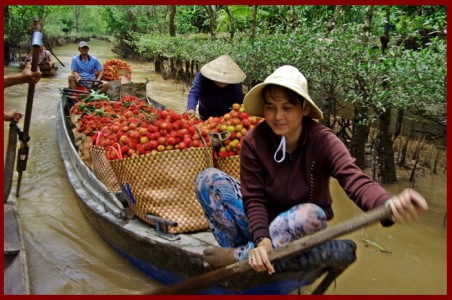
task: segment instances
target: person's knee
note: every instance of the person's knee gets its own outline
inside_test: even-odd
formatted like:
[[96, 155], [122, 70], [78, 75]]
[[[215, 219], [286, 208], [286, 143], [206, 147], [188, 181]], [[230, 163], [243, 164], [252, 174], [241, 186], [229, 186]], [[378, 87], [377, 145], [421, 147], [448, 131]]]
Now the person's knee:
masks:
[[75, 82], [75, 76], [73, 74], [69, 74], [68, 77], [68, 81], [71, 82]]
[[71, 74], [69, 74], [68, 78], [68, 82], [69, 86], [71, 89], [75, 89], [76, 87], [76, 83], [75, 76]]
[[327, 227], [327, 218], [326, 214], [323, 209], [319, 206], [315, 204], [311, 203], [307, 203], [297, 208], [296, 217], [297, 220], [304, 224], [304, 229], [306, 234], [310, 234]]
[[205, 179], [214, 177], [217, 174], [222, 171], [219, 170], [219, 169], [211, 167], [208, 167], [199, 173], [196, 178], [196, 182], [201, 182], [205, 181]]

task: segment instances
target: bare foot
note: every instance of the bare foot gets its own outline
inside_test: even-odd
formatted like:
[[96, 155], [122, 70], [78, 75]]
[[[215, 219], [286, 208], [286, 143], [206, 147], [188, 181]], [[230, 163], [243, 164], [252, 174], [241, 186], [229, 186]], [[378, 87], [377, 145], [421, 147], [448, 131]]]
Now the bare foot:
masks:
[[210, 266], [214, 268], [218, 268], [226, 266], [232, 264], [236, 262], [234, 255], [235, 248], [224, 248], [215, 246], [211, 246], [204, 249], [204, 259]]

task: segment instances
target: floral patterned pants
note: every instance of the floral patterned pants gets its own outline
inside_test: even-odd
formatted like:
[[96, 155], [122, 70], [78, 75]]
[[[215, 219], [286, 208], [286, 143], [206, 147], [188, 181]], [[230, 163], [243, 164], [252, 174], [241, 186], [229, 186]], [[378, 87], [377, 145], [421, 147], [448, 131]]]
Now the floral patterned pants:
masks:
[[[196, 179], [196, 195], [203, 209], [209, 225], [215, 238], [222, 247], [235, 248], [235, 257], [237, 261], [247, 259], [249, 251], [254, 248], [254, 242], [248, 228], [248, 221], [244, 211], [240, 184], [236, 179], [216, 168], [207, 168], [198, 175]], [[325, 212], [318, 206], [311, 203], [302, 203], [294, 206], [287, 211], [281, 213], [272, 221], [269, 227], [271, 237], [274, 249], [291, 241], [320, 230], [326, 228], [327, 224]]]

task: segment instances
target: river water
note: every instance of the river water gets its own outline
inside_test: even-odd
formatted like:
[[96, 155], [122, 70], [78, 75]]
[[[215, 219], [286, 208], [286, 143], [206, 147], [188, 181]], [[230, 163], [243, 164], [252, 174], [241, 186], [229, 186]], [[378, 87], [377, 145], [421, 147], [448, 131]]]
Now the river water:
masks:
[[[19, 198], [15, 197], [17, 175], [15, 171], [11, 196], [17, 203], [26, 242], [32, 292], [39, 295], [106, 294], [141, 294], [157, 284], [132, 266], [109, 247], [87, 222], [78, 206], [77, 197], [68, 179], [62, 162], [56, 137], [55, 121], [56, 105], [60, 98], [59, 89], [67, 86], [67, 76], [69, 72], [71, 56], [77, 53], [77, 43], [51, 49], [65, 66], [60, 65], [56, 77], [44, 78], [36, 85], [30, 132], [30, 150], [27, 168], [23, 175]], [[390, 228], [382, 228], [378, 223], [342, 237], [353, 239], [358, 246], [357, 261], [346, 270], [325, 293], [331, 295], [447, 295], [447, 225], [445, 221], [447, 195], [446, 172], [435, 175], [425, 175], [416, 179], [415, 188], [427, 198], [430, 208], [418, 221], [403, 225], [396, 225]], [[132, 68], [132, 82], [150, 80], [147, 86], [147, 95], [180, 112], [185, 110], [188, 87], [170, 80], [165, 81], [154, 71], [153, 63], [128, 61]], [[362, 213], [347, 197], [336, 181], [332, 179], [331, 186], [334, 200], [335, 218], [328, 226]], [[28, 85], [20, 85], [5, 89], [4, 111], [15, 108], [25, 111]], [[99, 58], [102, 63], [109, 59], [119, 57], [111, 51], [112, 43], [93, 39], [90, 43], [90, 54]], [[401, 182], [394, 185], [385, 185], [387, 189], [395, 193], [412, 184]], [[16, 65], [5, 66], [5, 76], [19, 71]], [[377, 244], [389, 252], [383, 252], [367, 241]], [[307, 295], [313, 288], [307, 286], [302, 292]], [[7, 137], [8, 125], [3, 132]], [[4, 138], [4, 147], [8, 139]]]

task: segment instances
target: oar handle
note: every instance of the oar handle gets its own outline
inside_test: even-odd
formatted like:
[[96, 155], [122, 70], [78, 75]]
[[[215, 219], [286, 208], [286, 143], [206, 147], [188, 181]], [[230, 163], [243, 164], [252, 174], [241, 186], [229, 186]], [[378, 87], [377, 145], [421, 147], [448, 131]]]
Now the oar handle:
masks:
[[60, 60], [53, 52], [50, 46], [48, 45], [50, 44], [46, 44], [47, 49], [49, 49], [50, 53], [58, 60], [63, 67], [65, 67], [65, 66]]
[[[27, 96], [27, 100], [26, 109], [24, 117], [24, 123], [23, 134], [24, 140], [28, 140], [30, 123], [31, 121], [31, 116], [34, 94], [35, 84], [30, 82]], [[32, 56], [31, 69], [32, 72], [36, 72], [38, 70], [39, 60], [39, 56], [40, 48], [42, 41], [42, 32], [34, 32], [32, 42], [32, 46], [33, 52]]]
[[[368, 212], [352, 218], [334, 226], [317, 232], [311, 235], [303, 237], [280, 247], [270, 252], [269, 257], [272, 263], [282, 259], [288, 258], [302, 251], [305, 251], [313, 247], [339, 236], [353, 231], [376, 222], [390, 218], [391, 214], [391, 209], [388, 205], [384, 205]], [[195, 277], [189, 278], [184, 281], [171, 286], [166, 286], [152, 292], [152, 294], [192, 294], [224, 281], [231, 278], [252, 270], [246, 259], [238, 262], [203, 274]]]

